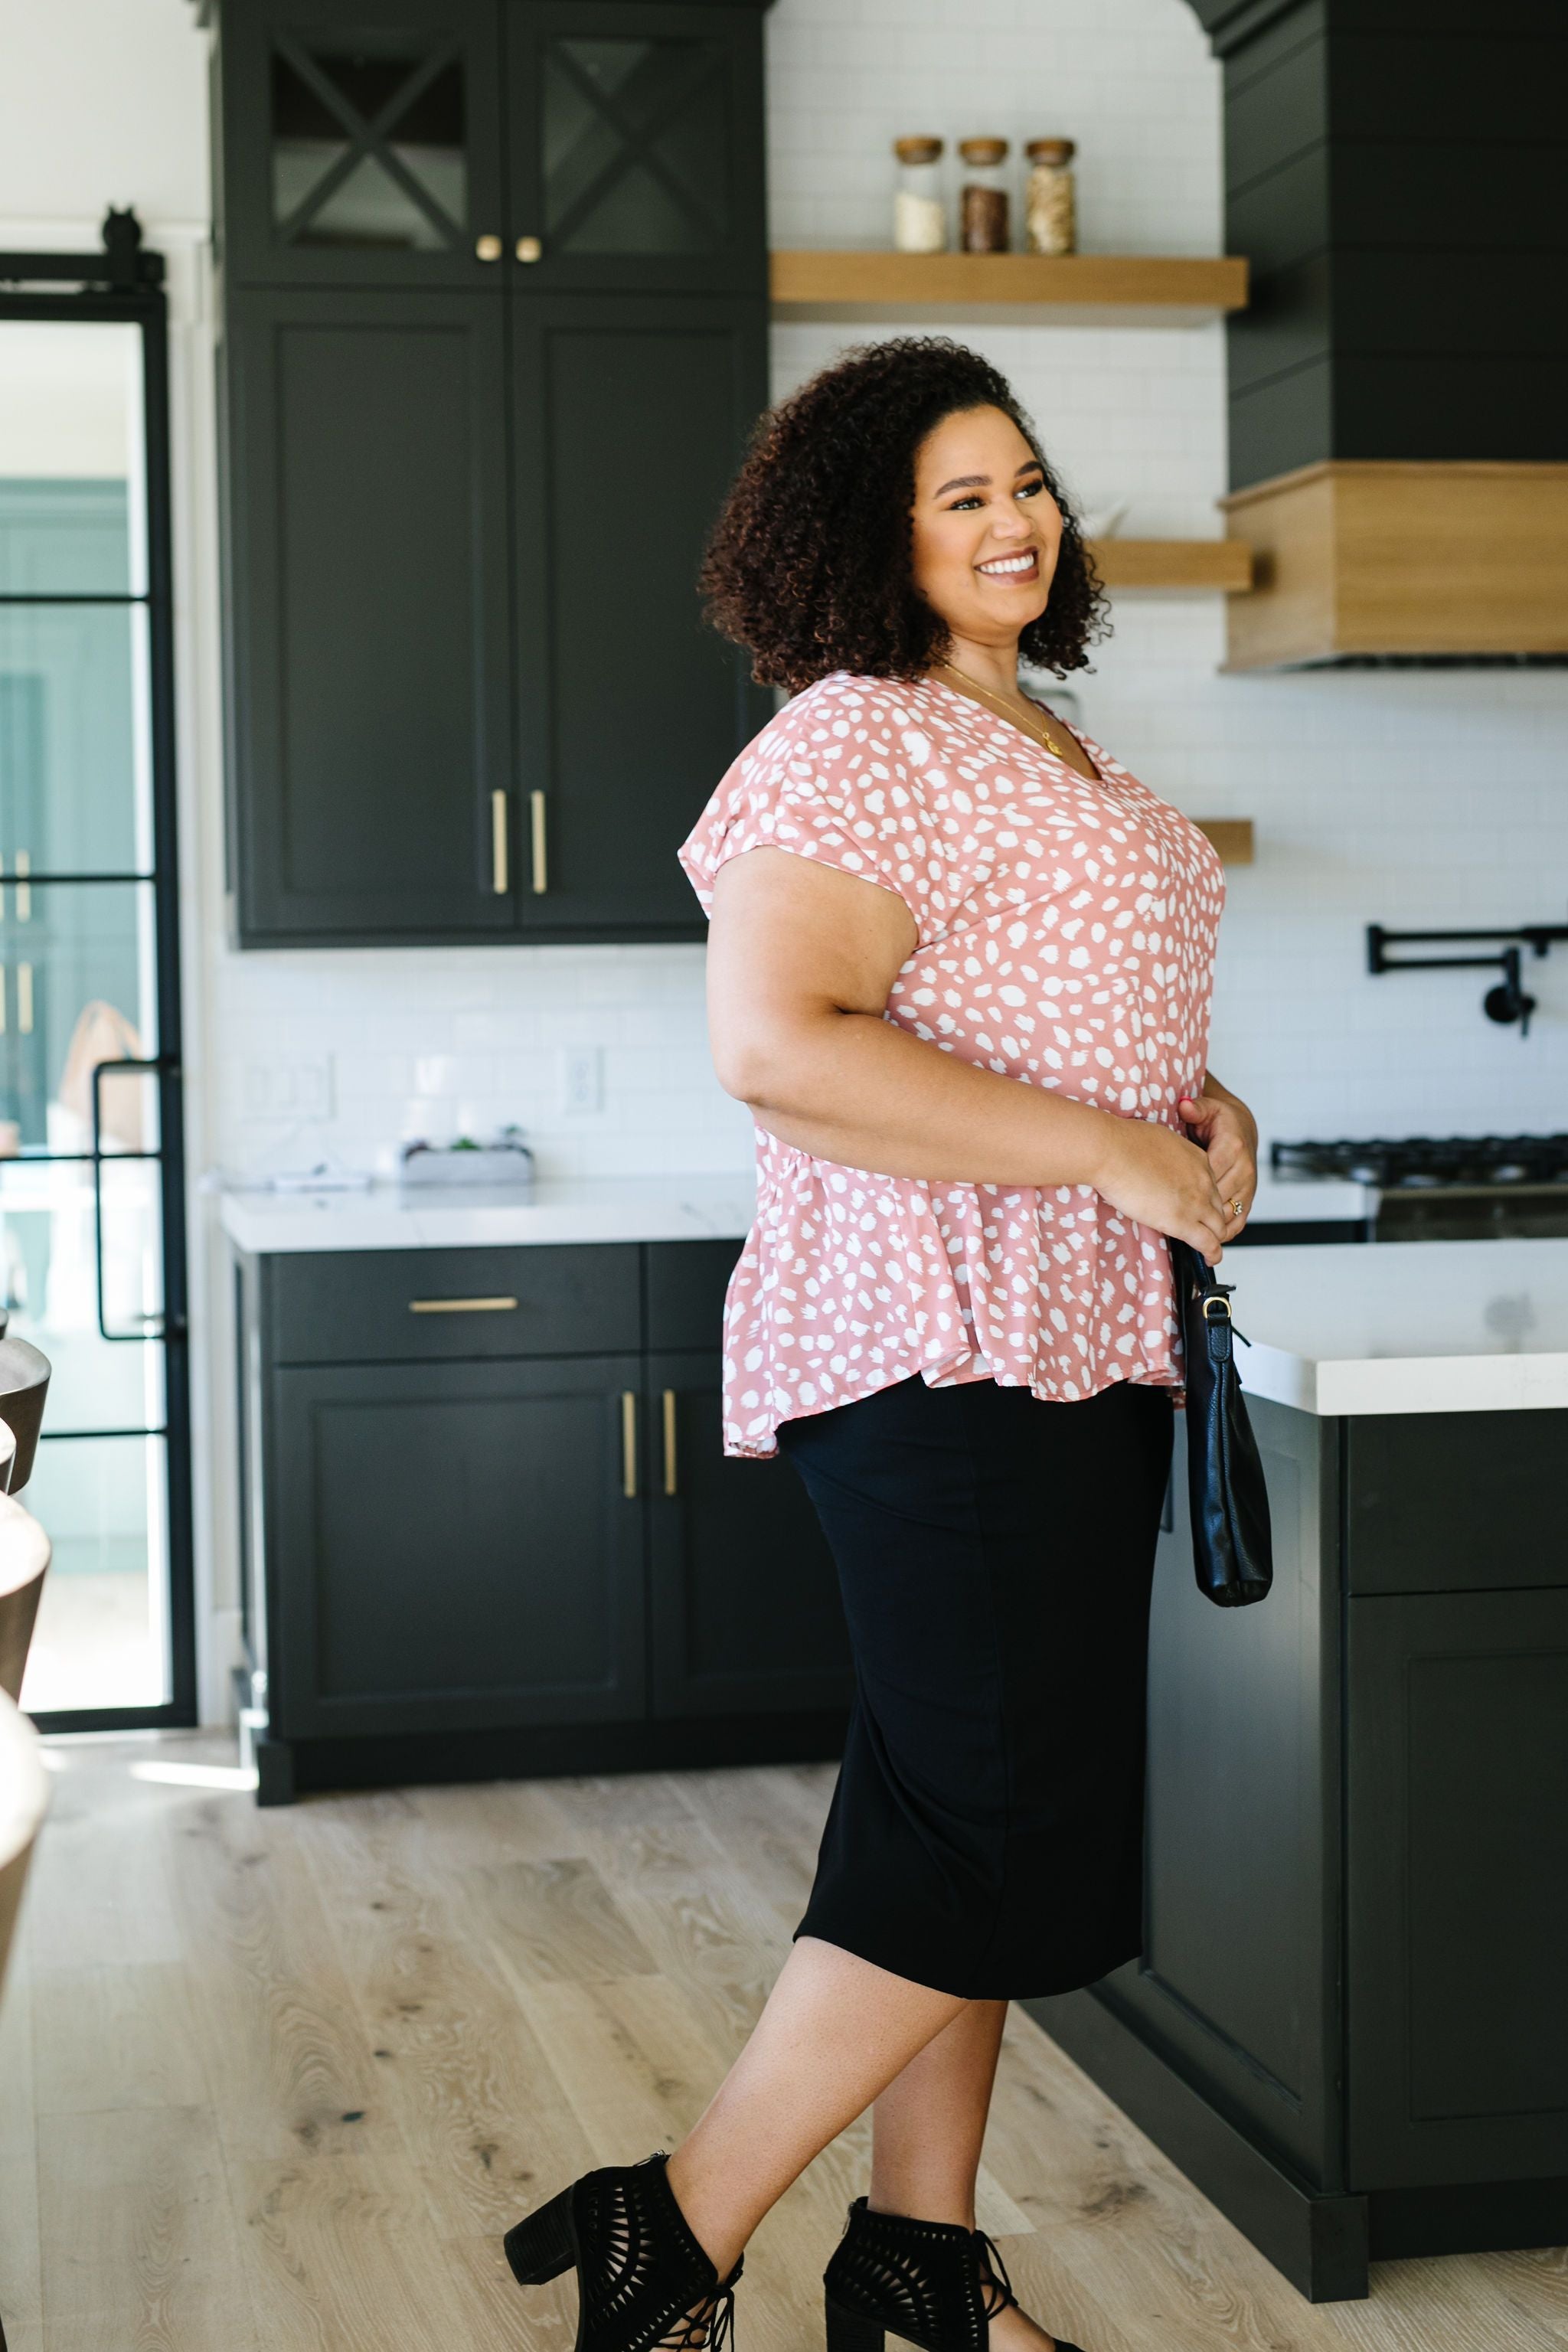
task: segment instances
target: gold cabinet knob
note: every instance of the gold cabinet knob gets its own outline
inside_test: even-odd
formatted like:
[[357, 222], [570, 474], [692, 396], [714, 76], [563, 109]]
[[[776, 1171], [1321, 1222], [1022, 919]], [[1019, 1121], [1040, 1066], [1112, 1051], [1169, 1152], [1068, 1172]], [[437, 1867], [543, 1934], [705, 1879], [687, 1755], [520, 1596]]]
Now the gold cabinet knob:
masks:
[[542, 257], [542, 241], [535, 236], [521, 236], [516, 240], [515, 250], [516, 259], [522, 264], [537, 263]]
[[483, 234], [477, 238], [475, 248], [477, 258], [483, 263], [494, 263], [501, 258], [503, 251], [503, 241], [498, 234]]

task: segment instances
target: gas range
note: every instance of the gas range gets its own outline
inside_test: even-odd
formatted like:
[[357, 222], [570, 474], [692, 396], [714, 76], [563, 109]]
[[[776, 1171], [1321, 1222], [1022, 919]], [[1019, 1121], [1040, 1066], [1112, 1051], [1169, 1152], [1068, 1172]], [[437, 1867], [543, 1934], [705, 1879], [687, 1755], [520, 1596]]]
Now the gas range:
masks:
[[1363, 1183], [1380, 1194], [1372, 1231], [1375, 1239], [1568, 1236], [1568, 1134], [1528, 1135], [1278, 1142], [1271, 1149], [1272, 1171], [1283, 1181], [1333, 1180]]

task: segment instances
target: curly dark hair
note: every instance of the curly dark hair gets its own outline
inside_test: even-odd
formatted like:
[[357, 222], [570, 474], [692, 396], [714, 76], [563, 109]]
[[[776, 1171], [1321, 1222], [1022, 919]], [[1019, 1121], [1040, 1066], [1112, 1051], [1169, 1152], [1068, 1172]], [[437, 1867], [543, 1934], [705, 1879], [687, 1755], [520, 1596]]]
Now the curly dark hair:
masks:
[[899, 677], [916, 677], [944, 654], [949, 636], [942, 619], [915, 586], [911, 572], [912, 506], [916, 454], [930, 431], [952, 414], [989, 404], [1013, 419], [1044, 468], [1047, 487], [1063, 513], [1060, 549], [1047, 607], [1021, 635], [1019, 656], [1032, 667], [1061, 675], [1087, 666], [1089, 643], [1108, 632], [1104, 595], [1070, 505], [1043, 456], [1033, 428], [1004, 376], [981, 356], [942, 336], [893, 338], [851, 350], [763, 417], [709, 542], [700, 575], [708, 619], [723, 635], [752, 650], [755, 680], [796, 690], [836, 670]]

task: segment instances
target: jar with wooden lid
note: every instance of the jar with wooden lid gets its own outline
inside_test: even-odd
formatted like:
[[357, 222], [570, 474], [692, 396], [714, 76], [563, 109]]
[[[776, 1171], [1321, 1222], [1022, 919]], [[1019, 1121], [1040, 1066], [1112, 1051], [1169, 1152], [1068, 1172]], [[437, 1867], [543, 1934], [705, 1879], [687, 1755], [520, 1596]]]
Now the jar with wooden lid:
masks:
[[893, 142], [900, 168], [894, 200], [894, 247], [900, 252], [941, 252], [947, 247], [947, 222], [940, 167], [944, 143], [939, 137], [911, 135]]
[[964, 170], [960, 198], [960, 243], [963, 250], [973, 253], [1006, 252], [1010, 247], [1009, 205], [1007, 183], [1004, 168], [1008, 153], [1008, 141], [997, 138], [971, 138], [959, 142]]
[[1026, 197], [1026, 238], [1028, 251], [1047, 255], [1064, 255], [1076, 251], [1076, 208], [1074, 177], [1070, 163], [1076, 151], [1074, 142], [1060, 137], [1030, 140], [1026, 150], [1030, 164]]

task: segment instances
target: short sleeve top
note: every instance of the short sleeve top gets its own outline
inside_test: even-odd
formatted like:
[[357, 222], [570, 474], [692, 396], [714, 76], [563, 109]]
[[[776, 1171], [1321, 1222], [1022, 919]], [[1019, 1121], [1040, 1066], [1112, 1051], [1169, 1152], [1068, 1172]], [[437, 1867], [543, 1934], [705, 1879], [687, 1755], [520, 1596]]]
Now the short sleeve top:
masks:
[[[718, 870], [733, 856], [765, 845], [832, 865], [901, 897], [916, 923], [916, 944], [892, 983], [884, 1017], [935, 1046], [1020, 1082], [1051, 1087], [1120, 1116], [1162, 1121], [1181, 1132], [1180, 1098], [1202, 1090], [1224, 870], [1205, 835], [1083, 735], [1099, 779], [1089, 782], [1014, 725], [932, 677], [911, 683], [837, 671], [794, 698], [736, 759], [679, 855], [706, 912]], [[1049, 1400], [1079, 1401], [1117, 1381], [1179, 1387], [1184, 1371], [1168, 1244], [1084, 1184], [1034, 1187], [897, 1178], [826, 1161], [757, 1129], [757, 1214], [731, 1280], [725, 1308], [723, 1444], [729, 1455], [772, 1455], [780, 1423], [849, 1402], [917, 1373], [936, 1387], [987, 1377]]]

